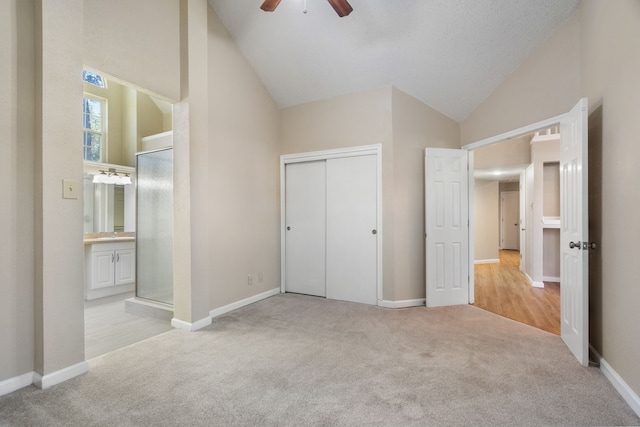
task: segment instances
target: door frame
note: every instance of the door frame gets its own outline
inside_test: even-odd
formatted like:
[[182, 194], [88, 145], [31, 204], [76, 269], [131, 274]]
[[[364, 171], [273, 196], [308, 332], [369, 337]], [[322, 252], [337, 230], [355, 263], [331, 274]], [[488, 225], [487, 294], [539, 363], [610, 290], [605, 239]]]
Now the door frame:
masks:
[[500, 201], [500, 249], [504, 249], [503, 245], [504, 239], [507, 229], [505, 220], [505, 204], [503, 199], [506, 195], [513, 196], [516, 192], [518, 196], [518, 217], [516, 226], [519, 228], [516, 231], [518, 243], [518, 251], [520, 251], [520, 213], [519, 211], [520, 207], [519, 190], [508, 190], [506, 191], [502, 191], [499, 193]]
[[[474, 165], [474, 150], [507, 140], [519, 137], [548, 128], [560, 125], [560, 121], [568, 114], [566, 113], [515, 129], [487, 138], [480, 140], [461, 146], [461, 149], [468, 151], [469, 165], [469, 229], [469, 273], [473, 272], [474, 264], [474, 255], [473, 250], [475, 242], [475, 226], [472, 214], [473, 205], [474, 181], [473, 175]], [[469, 274], [469, 304], [474, 304], [474, 287], [475, 285], [474, 274]]]
[[376, 155], [376, 216], [377, 244], [376, 255], [377, 259], [376, 284], [377, 305], [379, 305], [383, 298], [382, 280], [383, 276], [383, 224], [382, 215], [383, 211], [382, 206], [382, 144], [367, 145], [325, 150], [281, 155], [280, 158], [280, 194], [281, 228], [281, 278], [280, 293], [286, 293], [286, 213], [285, 186], [286, 182], [285, 167], [287, 164], [314, 161], [369, 155]]

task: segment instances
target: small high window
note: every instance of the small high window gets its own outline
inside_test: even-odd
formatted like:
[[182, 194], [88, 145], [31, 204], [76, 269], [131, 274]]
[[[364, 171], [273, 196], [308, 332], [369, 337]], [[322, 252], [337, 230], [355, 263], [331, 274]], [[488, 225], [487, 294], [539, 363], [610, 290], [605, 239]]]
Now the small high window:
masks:
[[96, 73], [91, 72], [86, 70], [83, 70], [83, 80], [88, 83], [96, 86], [102, 88], [106, 88], [106, 81], [103, 77]]

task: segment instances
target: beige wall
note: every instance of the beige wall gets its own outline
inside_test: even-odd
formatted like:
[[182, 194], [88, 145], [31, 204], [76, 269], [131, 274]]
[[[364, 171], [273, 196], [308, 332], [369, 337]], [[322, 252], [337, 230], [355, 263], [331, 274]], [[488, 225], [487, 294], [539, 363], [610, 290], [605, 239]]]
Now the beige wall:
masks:
[[180, 98], [180, 69], [179, 2], [175, 0], [109, 0], [84, 0], [83, 41], [83, 58], [87, 66], [96, 70], [102, 71], [140, 88], [176, 101]]
[[[552, 258], [551, 254], [545, 253], [544, 238], [544, 227], [542, 221], [544, 215], [545, 195], [544, 170], [546, 164], [559, 162], [560, 153], [560, 141], [558, 137], [557, 139], [534, 142], [531, 146], [531, 158], [534, 169], [532, 221], [532, 240], [531, 244], [532, 258], [532, 265], [530, 276], [535, 282], [544, 282], [544, 273], [545, 257]], [[559, 186], [553, 193], [550, 198], [552, 200], [559, 190]], [[555, 252], [555, 256], [559, 261], [560, 257], [560, 252]], [[549, 248], [554, 247], [550, 244]]]
[[[204, 218], [210, 225], [207, 236], [210, 246], [207, 260], [211, 275], [207, 282], [210, 287], [210, 308], [216, 308], [279, 287], [280, 281], [279, 149], [278, 144], [279, 112], [275, 104], [253, 70], [237, 48], [212, 8], [208, 5], [208, 91], [206, 95], [209, 102], [207, 122], [209, 135], [208, 153], [202, 166], [208, 168], [208, 181], [203, 184], [205, 197], [196, 202], [208, 215]], [[253, 286], [248, 285], [248, 274], [254, 275]]]
[[147, 94], [139, 92], [137, 94], [137, 118], [138, 146], [139, 144], [140, 138], [164, 132], [164, 118], [162, 113], [160, 110]]
[[394, 168], [392, 138], [392, 114], [391, 87], [378, 89], [305, 104], [280, 110], [280, 154], [288, 154], [375, 144], [382, 144], [383, 228], [383, 299], [393, 299], [393, 232], [394, 228], [393, 213]]
[[564, 113], [570, 110], [580, 97], [580, 24], [578, 15], [574, 14], [539, 48], [530, 55], [520, 67], [461, 123], [461, 141], [463, 145], [489, 137]]
[[0, 381], [33, 371], [34, 367], [34, 200], [33, 194], [34, 182], [34, 130], [33, 125], [34, 107], [34, 7], [33, 2], [17, 0], [0, 1], [0, 100], [0, 181], [4, 183], [0, 188], [0, 235], [0, 294]]
[[640, 180], [640, 171], [635, 164], [635, 159], [640, 158], [640, 145], [636, 142], [640, 131], [640, 98], [630, 95], [640, 92], [640, 55], [640, 3], [633, 0], [606, 1], [602, 0], [583, 0], [580, 10], [526, 60], [523, 65], [461, 124], [462, 143], [474, 141], [567, 112], [583, 96], [590, 97], [589, 140], [591, 154], [589, 168], [597, 175], [590, 180], [590, 240], [599, 242], [599, 249], [590, 253], [590, 341], [636, 394], [640, 394], [640, 316], [637, 303], [640, 298], [640, 288], [635, 284], [640, 273], [631, 237], [640, 234], [635, 216], [640, 208], [639, 199], [620, 189]]
[[474, 243], [474, 257], [475, 261], [494, 260], [499, 259], [499, 220], [500, 216], [499, 207], [499, 182], [487, 180], [475, 180], [474, 189], [474, 224], [475, 228]]
[[516, 138], [487, 146], [473, 151], [474, 155], [474, 169], [487, 169], [504, 167], [518, 165], [528, 165], [531, 161], [530, 135], [524, 137]]
[[543, 277], [548, 278], [560, 278], [560, 229], [546, 228], [543, 231]]
[[130, 87], [125, 87], [116, 81], [112, 80], [106, 75], [107, 83], [107, 88], [101, 88], [87, 83], [83, 84], [84, 92], [106, 99], [108, 108], [107, 123], [107, 154], [103, 162], [118, 165], [135, 166], [135, 153], [142, 150], [139, 143], [141, 138], [163, 132], [167, 125], [165, 116], [149, 96]]
[[[459, 127], [456, 122], [396, 88], [392, 88], [392, 95], [393, 181], [392, 206], [393, 235], [389, 236], [386, 228], [384, 238], [393, 237], [393, 291], [391, 299], [400, 301], [425, 297], [425, 266], [424, 211], [425, 207], [424, 196], [424, 149], [428, 147], [449, 148], [459, 148]], [[385, 259], [385, 269], [390, 265]]]
[[457, 123], [412, 97], [395, 88], [388, 87], [306, 104], [281, 110], [281, 153], [286, 154], [382, 143], [383, 239], [383, 299], [397, 301], [425, 298], [424, 224], [424, 148], [429, 147], [458, 148], [459, 135]]
[[[14, 134], [6, 160], [14, 184], [6, 198], [16, 200], [15, 211], [2, 214], [2, 223], [14, 224], [20, 238], [5, 238], [1, 248], [21, 257], [7, 272], [7, 300], [16, 307], [2, 312], [13, 317], [0, 325], [0, 341], [12, 343], [2, 347], [0, 380], [24, 373], [26, 367], [44, 376], [84, 361], [82, 199], [61, 199], [62, 179], [70, 179], [82, 184], [81, 129], [77, 118], [81, 115], [82, 84], [79, 77], [84, 65], [100, 70], [154, 90], [167, 97], [178, 94], [179, 40], [171, 31], [179, 26], [177, 12], [176, 2], [141, 1], [132, 6], [126, 2], [115, 8], [113, 2], [86, 1], [88, 8], [82, 0], [47, 1], [11, 0], [3, 3], [4, 34], [1, 55], [6, 56], [8, 73], [0, 75], [2, 86], [11, 87], [8, 99], [16, 99], [16, 91], [20, 91], [25, 99], [8, 103], [13, 118], [7, 118], [7, 134]], [[167, 37], [170, 41], [149, 47], [149, 40], [136, 36], [140, 30], [155, 40]], [[129, 33], [130, 39], [105, 46], [125, 33]], [[148, 18], [162, 15], [163, 27]], [[29, 99], [36, 99], [35, 115], [31, 114]], [[91, 36], [83, 37], [83, 27], [78, 27], [77, 22], [84, 22], [84, 32], [91, 31]], [[35, 52], [30, 46], [30, 39], [35, 34]], [[32, 151], [37, 166], [34, 170], [30, 158]], [[35, 130], [35, 142], [30, 143], [30, 136]], [[31, 332], [16, 333], [31, 326]], [[123, 20], [133, 25], [126, 29]], [[36, 75], [30, 82], [21, 80]], [[24, 185], [35, 188], [35, 194]]]
[[546, 217], [560, 217], [560, 175], [559, 162], [548, 162], [543, 164], [543, 175], [542, 179], [543, 183], [543, 210], [542, 215]]
[[607, 361], [639, 396], [640, 390], [640, 313], [637, 303], [640, 299], [640, 288], [637, 284], [640, 271], [634, 237], [640, 235], [640, 226], [637, 220], [640, 203], [635, 185], [640, 179], [640, 170], [636, 164], [640, 154], [638, 139], [640, 132], [640, 99], [637, 95], [640, 89], [640, 2], [632, 0], [607, 1], [583, 0], [580, 13], [582, 50], [582, 95], [589, 97], [590, 111], [590, 167], [594, 174], [590, 184], [590, 240], [598, 242], [600, 249], [590, 254], [590, 286], [591, 342]]
[[[83, 0], [50, 1], [36, 0], [35, 5], [35, 33], [36, 37], [35, 88], [36, 112], [34, 121], [36, 128], [35, 155], [36, 161], [35, 178], [35, 371], [44, 376], [84, 361], [84, 279], [82, 261], [84, 254], [83, 240], [82, 159], [82, 129], [78, 118], [82, 116], [82, 82], [80, 78], [82, 71], [82, 28], [76, 24], [82, 22]], [[63, 179], [76, 181], [79, 195], [77, 199], [62, 199], [61, 188]]]

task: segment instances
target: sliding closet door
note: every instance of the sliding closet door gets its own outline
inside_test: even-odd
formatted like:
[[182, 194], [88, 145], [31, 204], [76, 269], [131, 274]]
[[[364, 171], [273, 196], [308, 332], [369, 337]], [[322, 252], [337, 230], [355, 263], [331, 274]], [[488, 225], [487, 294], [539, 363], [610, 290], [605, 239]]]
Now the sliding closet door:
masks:
[[285, 222], [286, 232], [285, 251], [285, 283], [286, 291], [319, 296], [325, 296], [325, 229], [326, 223], [325, 218], [326, 194], [325, 181], [326, 177], [325, 160], [309, 162], [287, 164], [285, 170]]
[[362, 156], [328, 159], [326, 166], [327, 222], [327, 265], [326, 294], [327, 298], [377, 305], [377, 179], [376, 168], [377, 162], [375, 154]]

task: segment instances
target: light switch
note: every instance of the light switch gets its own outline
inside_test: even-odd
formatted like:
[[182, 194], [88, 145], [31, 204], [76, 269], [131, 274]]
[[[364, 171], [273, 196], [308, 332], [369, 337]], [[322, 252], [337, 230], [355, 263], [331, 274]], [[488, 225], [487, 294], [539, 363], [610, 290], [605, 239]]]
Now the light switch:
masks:
[[63, 199], [78, 199], [78, 186], [77, 181], [73, 180], [63, 180]]

